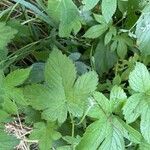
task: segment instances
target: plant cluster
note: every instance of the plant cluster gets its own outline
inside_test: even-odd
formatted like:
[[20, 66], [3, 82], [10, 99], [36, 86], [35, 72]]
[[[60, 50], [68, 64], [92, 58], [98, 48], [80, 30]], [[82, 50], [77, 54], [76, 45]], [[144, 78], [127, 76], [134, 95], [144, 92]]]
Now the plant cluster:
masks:
[[[150, 150], [150, 74], [149, 70], [150, 60], [150, 2], [147, 0], [1, 0], [0, 3], [0, 150], [14, 150], [12, 149], [31, 150], [35, 149], [44, 150], [146, 150]], [[16, 128], [20, 128], [19, 133], [16, 135]], [[9, 127], [13, 128], [13, 132]]]

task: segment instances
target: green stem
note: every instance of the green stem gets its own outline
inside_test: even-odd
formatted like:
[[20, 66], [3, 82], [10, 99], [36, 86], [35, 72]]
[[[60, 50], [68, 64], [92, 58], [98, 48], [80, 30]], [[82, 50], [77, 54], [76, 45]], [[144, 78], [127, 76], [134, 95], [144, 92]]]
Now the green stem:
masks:
[[[72, 114], [70, 112], [70, 116], [72, 127], [72, 135], [71, 133], [72, 138], [74, 138], [74, 134], [75, 126]], [[72, 144], [72, 150], [75, 150], [75, 147], [73, 141]]]

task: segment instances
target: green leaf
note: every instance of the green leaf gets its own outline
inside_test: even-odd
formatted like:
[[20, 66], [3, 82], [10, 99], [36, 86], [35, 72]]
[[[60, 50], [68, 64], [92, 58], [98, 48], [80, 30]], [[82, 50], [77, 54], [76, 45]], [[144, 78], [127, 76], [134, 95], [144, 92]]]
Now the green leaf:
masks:
[[6, 97], [4, 100], [3, 105], [2, 103], [3, 110], [4, 110], [9, 114], [17, 114], [18, 113], [17, 104], [16, 106], [15, 102], [11, 101], [12, 100]]
[[[41, 84], [31, 84], [33, 85], [27, 86], [24, 88], [24, 93], [25, 97], [29, 104], [30, 105], [35, 109], [37, 110], [41, 110], [47, 108], [48, 104], [49, 104], [49, 100], [51, 96], [50, 95], [49, 89], [45, 86]], [[37, 94], [38, 93], [40, 94]]]
[[76, 71], [75, 66], [71, 60], [61, 53], [61, 51], [57, 50], [53, 50], [51, 54], [50, 55], [45, 67], [45, 78], [46, 82], [50, 87], [54, 88], [64, 88], [65, 91], [69, 91], [70, 87], [72, 87], [76, 78]]
[[81, 141], [77, 147], [77, 150], [87, 150], [87, 147], [90, 150], [94, 150], [99, 149], [106, 150], [110, 149], [111, 150], [124, 150], [125, 148], [123, 136], [123, 134], [122, 130], [118, 129], [118, 124], [117, 126], [118, 121], [116, 124], [116, 120], [115, 118], [110, 122], [106, 120], [100, 120], [96, 121], [89, 126], [88, 126], [84, 135]]
[[127, 98], [126, 94], [121, 87], [117, 86], [114, 86], [111, 91], [110, 95], [110, 99], [111, 103], [112, 111], [115, 111], [118, 107], [124, 103]]
[[126, 1], [118, 0], [118, 8], [122, 13], [123, 14], [127, 11], [128, 7], [128, 1]]
[[51, 18], [42, 11], [37, 7], [30, 2], [29, 2], [25, 0], [20, 0], [22, 1], [18, 0], [12, 0], [18, 4], [20, 4], [26, 8], [31, 10], [36, 16], [37, 14], [38, 19], [39, 17], [40, 19], [48, 24], [53, 27], [56, 27], [55, 23], [53, 22]]
[[26, 101], [26, 100], [23, 93], [23, 89], [18, 87], [16, 87], [23, 83], [28, 76], [29, 74], [30, 69], [20, 69], [22, 70], [18, 70], [14, 71], [5, 77], [3, 74], [3, 72], [0, 73], [1, 86], [0, 93], [0, 100], [2, 104], [1, 104], [4, 110], [10, 114], [17, 114], [17, 106], [18, 104], [23, 106], [27, 106], [29, 104]]
[[68, 110], [67, 106], [67, 102], [64, 91], [62, 92], [61, 90], [63, 89], [59, 89], [57, 90], [51, 90], [50, 92], [51, 96], [50, 100], [49, 100], [47, 105], [47, 109], [44, 109], [43, 113], [42, 114], [42, 118], [43, 118], [49, 121], [53, 121], [58, 120], [58, 122], [63, 123], [67, 118], [67, 114]]
[[134, 143], [138, 143], [137, 144], [141, 143], [143, 137], [142, 137], [141, 133], [136, 130], [121, 119], [118, 117], [117, 118], [117, 124], [120, 124], [122, 129], [120, 130], [124, 130], [124, 135], [126, 138]]
[[103, 34], [108, 28], [106, 24], [100, 24], [102, 25], [97, 25], [93, 26], [86, 31], [86, 33], [82, 36], [88, 38], [93, 38], [91, 39], [97, 38]]
[[127, 46], [125, 42], [121, 40], [118, 41], [117, 52], [118, 56], [123, 59], [123, 57], [124, 59], [127, 53]]
[[12, 38], [13, 40], [14, 36], [17, 32], [16, 30], [8, 26], [6, 26], [6, 23], [2, 22], [0, 22], [0, 30], [1, 28], [0, 35], [0, 50], [4, 49], [11, 40]]
[[86, 73], [79, 77], [75, 83], [73, 87], [73, 92], [71, 92], [69, 96], [67, 98], [68, 102], [68, 106], [69, 112], [70, 112], [75, 116], [82, 116], [83, 114], [83, 110], [84, 110], [87, 99], [93, 92], [94, 90], [95, 92], [98, 81], [98, 77], [97, 74], [93, 71]]
[[149, 90], [150, 90], [150, 75], [145, 65], [141, 63], [136, 63], [135, 69], [130, 73], [129, 78], [129, 82], [130, 86], [134, 91], [139, 92], [145, 93], [146, 92]]
[[0, 130], [0, 149], [3, 150], [11, 150], [15, 148], [15, 145], [16, 147], [19, 143], [19, 139], [18, 141], [14, 136], [11, 136], [7, 134], [2, 130]]
[[86, 132], [84, 134], [83, 138], [82, 138], [80, 143], [78, 144], [76, 149], [79, 150], [87, 150], [87, 147], [90, 150], [95, 150], [99, 147], [100, 143], [104, 140], [105, 137], [109, 127], [106, 121], [107, 120], [100, 120], [96, 121], [87, 127]]
[[40, 111], [38, 111], [29, 106], [25, 108], [23, 112], [24, 112], [25, 116], [25, 123], [27, 124], [31, 124], [36, 123], [41, 121], [41, 115]]
[[128, 47], [128, 46], [133, 47], [133, 42], [131, 38], [125, 33], [124, 34], [118, 35], [116, 35], [113, 39], [114, 41], [112, 45], [111, 44], [111, 49], [113, 52], [116, 48], [117, 49], [117, 53], [120, 58], [124, 59], [127, 53]]
[[144, 140], [140, 143], [139, 148], [141, 150], [149, 150], [150, 148], [150, 144], [148, 143]]
[[[141, 119], [140, 128], [143, 136], [148, 143], [150, 143], [150, 106], [148, 101], [150, 100], [150, 96], [146, 98], [145, 97], [145, 101], [146, 101], [142, 108], [141, 117]], [[143, 98], [144, 100], [144, 97]]]
[[3, 110], [0, 109], [0, 122], [2, 122], [6, 121], [9, 116], [9, 114]]
[[84, 97], [88, 97], [86, 96], [92, 93], [92, 92], [96, 90], [96, 88], [98, 81], [98, 74], [97, 76], [96, 72], [92, 71], [89, 72], [84, 74], [78, 78], [74, 85], [74, 92], [80, 95], [82, 99], [83, 98], [84, 100]]
[[69, 37], [71, 32], [74, 31], [76, 33], [80, 30], [81, 26], [79, 14], [79, 11], [75, 4], [74, 4], [72, 0], [49, 0], [48, 3], [48, 10], [51, 17], [51, 13], [54, 20], [58, 21], [58, 20], [60, 21], [59, 28], [59, 36], [64, 37]]
[[149, 13], [143, 13], [139, 19], [137, 23], [136, 30], [137, 41], [137, 45], [139, 49], [144, 55], [148, 55], [150, 54], [150, 50], [148, 44], [149, 46], [150, 38], [150, 34], [149, 25], [150, 17]]
[[[7, 102], [10, 101], [9, 103], [11, 103], [11, 101], [12, 101], [18, 104], [23, 105], [28, 105], [25, 98], [24, 99], [23, 90], [24, 89], [16, 87], [24, 83], [24, 81], [28, 78], [31, 68], [27, 68], [29, 69], [20, 69], [19, 71], [19, 69], [12, 72], [8, 75], [5, 77], [3, 82], [4, 82], [5, 95], [5, 99], [7, 99]], [[9, 112], [10, 114], [10, 111]]]
[[134, 122], [140, 115], [141, 119], [140, 128], [142, 133], [142, 134], [146, 141], [150, 143], [150, 120], [149, 116], [150, 110], [149, 102], [150, 98], [149, 94], [150, 86], [150, 75], [145, 65], [141, 63], [136, 63], [135, 69], [130, 73], [129, 79], [129, 83], [131, 87], [136, 93], [131, 96], [127, 101], [123, 109], [123, 112], [128, 123]]
[[96, 4], [101, 0], [83, 0], [82, 3], [84, 6], [83, 5], [83, 10], [86, 11], [90, 10], [96, 6]]
[[123, 112], [128, 123], [132, 123], [133, 122], [140, 116], [141, 116], [141, 120], [140, 127], [142, 134], [146, 141], [150, 143], [150, 116], [149, 118], [150, 109], [149, 102], [150, 96], [145, 95], [140, 93], [137, 94], [134, 94], [128, 99], [126, 104], [125, 105], [123, 109]]
[[15, 86], [13, 87], [18, 86], [24, 83], [24, 82], [29, 76], [31, 69], [32, 68], [29, 68], [25, 69], [18, 69], [14, 71], [7, 75], [7, 76], [4, 81], [7, 86]]
[[107, 23], [112, 19], [112, 17], [116, 11], [117, 7], [117, 0], [102, 0], [102, 13]]
[[109, 29], [109, 30], [105, 36], [104, 42], [106, 46], [109, 42], [110, 44], [110, 40], [111, 41], [113, 36], [116, 36], [116, 32], [117, 32], [115, 27], [111, 26]]
[[61, 146], [63, 147], [58, 147], [57, 150], [72, 150], [72, 146]]
[[55, 130], [56, 128], [55, 124], [53, 123], [49, 123], [45, 124], [44, 122], [38, 122], [40, 123], [36, 123], [34, 124], [34, 128], [30, 136], [30, 139], [33, 140], [38, 140], [38, 142], [40, 150], [46, 150], [52, 148], [53, 141], [57, 140], [61, 137], [60, 133]]
[[111, 106], [109, 101], [102, 93], [96, 92], [95, 91], [94, 95], [93, 95], [95, 100], [100, 108], [101, 110], [102, 108], [103, 113], [108, 116], [110, 115], [111, 111]]
[[114, 150], [123, 150], [125, 149], [125, 145], [124, 138], [126, 138], [131, 141], [135, 143], [140, 143], [142, 137], [140, 133], [125, 123], [122, 119], [117, 116], [114, 115], [115, 109], [117, 108], [111, 109], [112, 103], [112, 102], [116, 100], [119, 104], [119, 101], [126, 99], [126, 96], [122, 89], [116, 86], [115, 86], [111, 92], [110, 101], [102, 94], [98, 92], [93, 93], [93, 97], [96, 103], [93, 105], [88, 115], [91, 117], [96, 119], [96, 121], [88, 126], [85, 132], [81, 141], [77, 147], [77, 150], [86, 150], [88, 146], [88, 150], [94, 150], [99, 149], [106, 150], [110, 149]]
[[5, 87], [7, 97], [9, 97], [9, 99], [14, 101], [16, 103], [23, 106], [27, 106], [28, 104], [25, 98], [23, 93], [23, 89], [21, 88], [13, 88]]
[[128, 99], [123, 109], [123, 112], [125, 116], [126, 121], [129, 123], [131, 123], [135, 121], [140, 115], [141, 110], [143, 105], [141, 101], [142, 101], [144, 95], [140, 94], [135, 94], [130, 97]]
[[96, 70], [101, 76], [104, 73], [109, 71], [109, 69], [111, 69], [116, 62], [117, 61], [117, 57], [115, 52], [111, 52], [109, 48], [110, 47], [105, 46], [102, 40], [100, 40], [96, 48], [94, 56], [95, 60], [95, 64]]
[[96, 21], [101, 24], [107, 24], [106, 20], [105, 19], [102, 15], [97, 14], [93, 14]]
[[[53, 121], [57, 120], [61, 123], [65, 121], [67, 118], [67, 113], [68, 111], [73, 114], [73, 116], [80, 117], [83, 115], [84, 109], [88, 100], [88, 97], [91, 96], [94, 91], [95, 90], [98, 83], [98, 78], [97, 74], [93, 71], [87, 72], [89, 73], [84, 74], [77, 79], [76, 78], [76, 71], [75, 66], [71, 60], [60, 52], [59, 50], [53, 50], [51, 54], [50, 55], [45, 67], [45, 78], [46, 82], [44, 86], [42, 85], [32, 85], [26, 88], [25, 90], [26, 96], [31, 106], [37, 110], [43, 110], [42, 114], [42, 118], [47, 119], [45, 120]], [[38, 92], [39, 94], [36, 93]]]

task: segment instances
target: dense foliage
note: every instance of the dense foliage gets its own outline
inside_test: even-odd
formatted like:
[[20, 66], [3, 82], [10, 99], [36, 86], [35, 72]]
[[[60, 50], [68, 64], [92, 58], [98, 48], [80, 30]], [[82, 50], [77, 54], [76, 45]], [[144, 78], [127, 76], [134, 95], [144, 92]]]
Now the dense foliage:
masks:
[[145, 150], [150, 150], [150, 74], [149, 70], [150, 66], [150, 2], [147, 0], [1, 0], [0, 3], [0, 150], [8, 150], [17, 149], [25, 150], [29, 149], [50, 150]]

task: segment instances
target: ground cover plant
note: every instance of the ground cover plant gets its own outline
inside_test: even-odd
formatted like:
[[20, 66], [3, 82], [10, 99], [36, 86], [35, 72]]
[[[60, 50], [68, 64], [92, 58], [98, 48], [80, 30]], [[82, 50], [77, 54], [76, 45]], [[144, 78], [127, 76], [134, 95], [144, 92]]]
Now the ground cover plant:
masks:
[[150, 150], [150, 74], [149, 70], [150, 66], [150, 2], [147, 0], [1, 0], [0, 3], [0, 150], [106, 150]]

